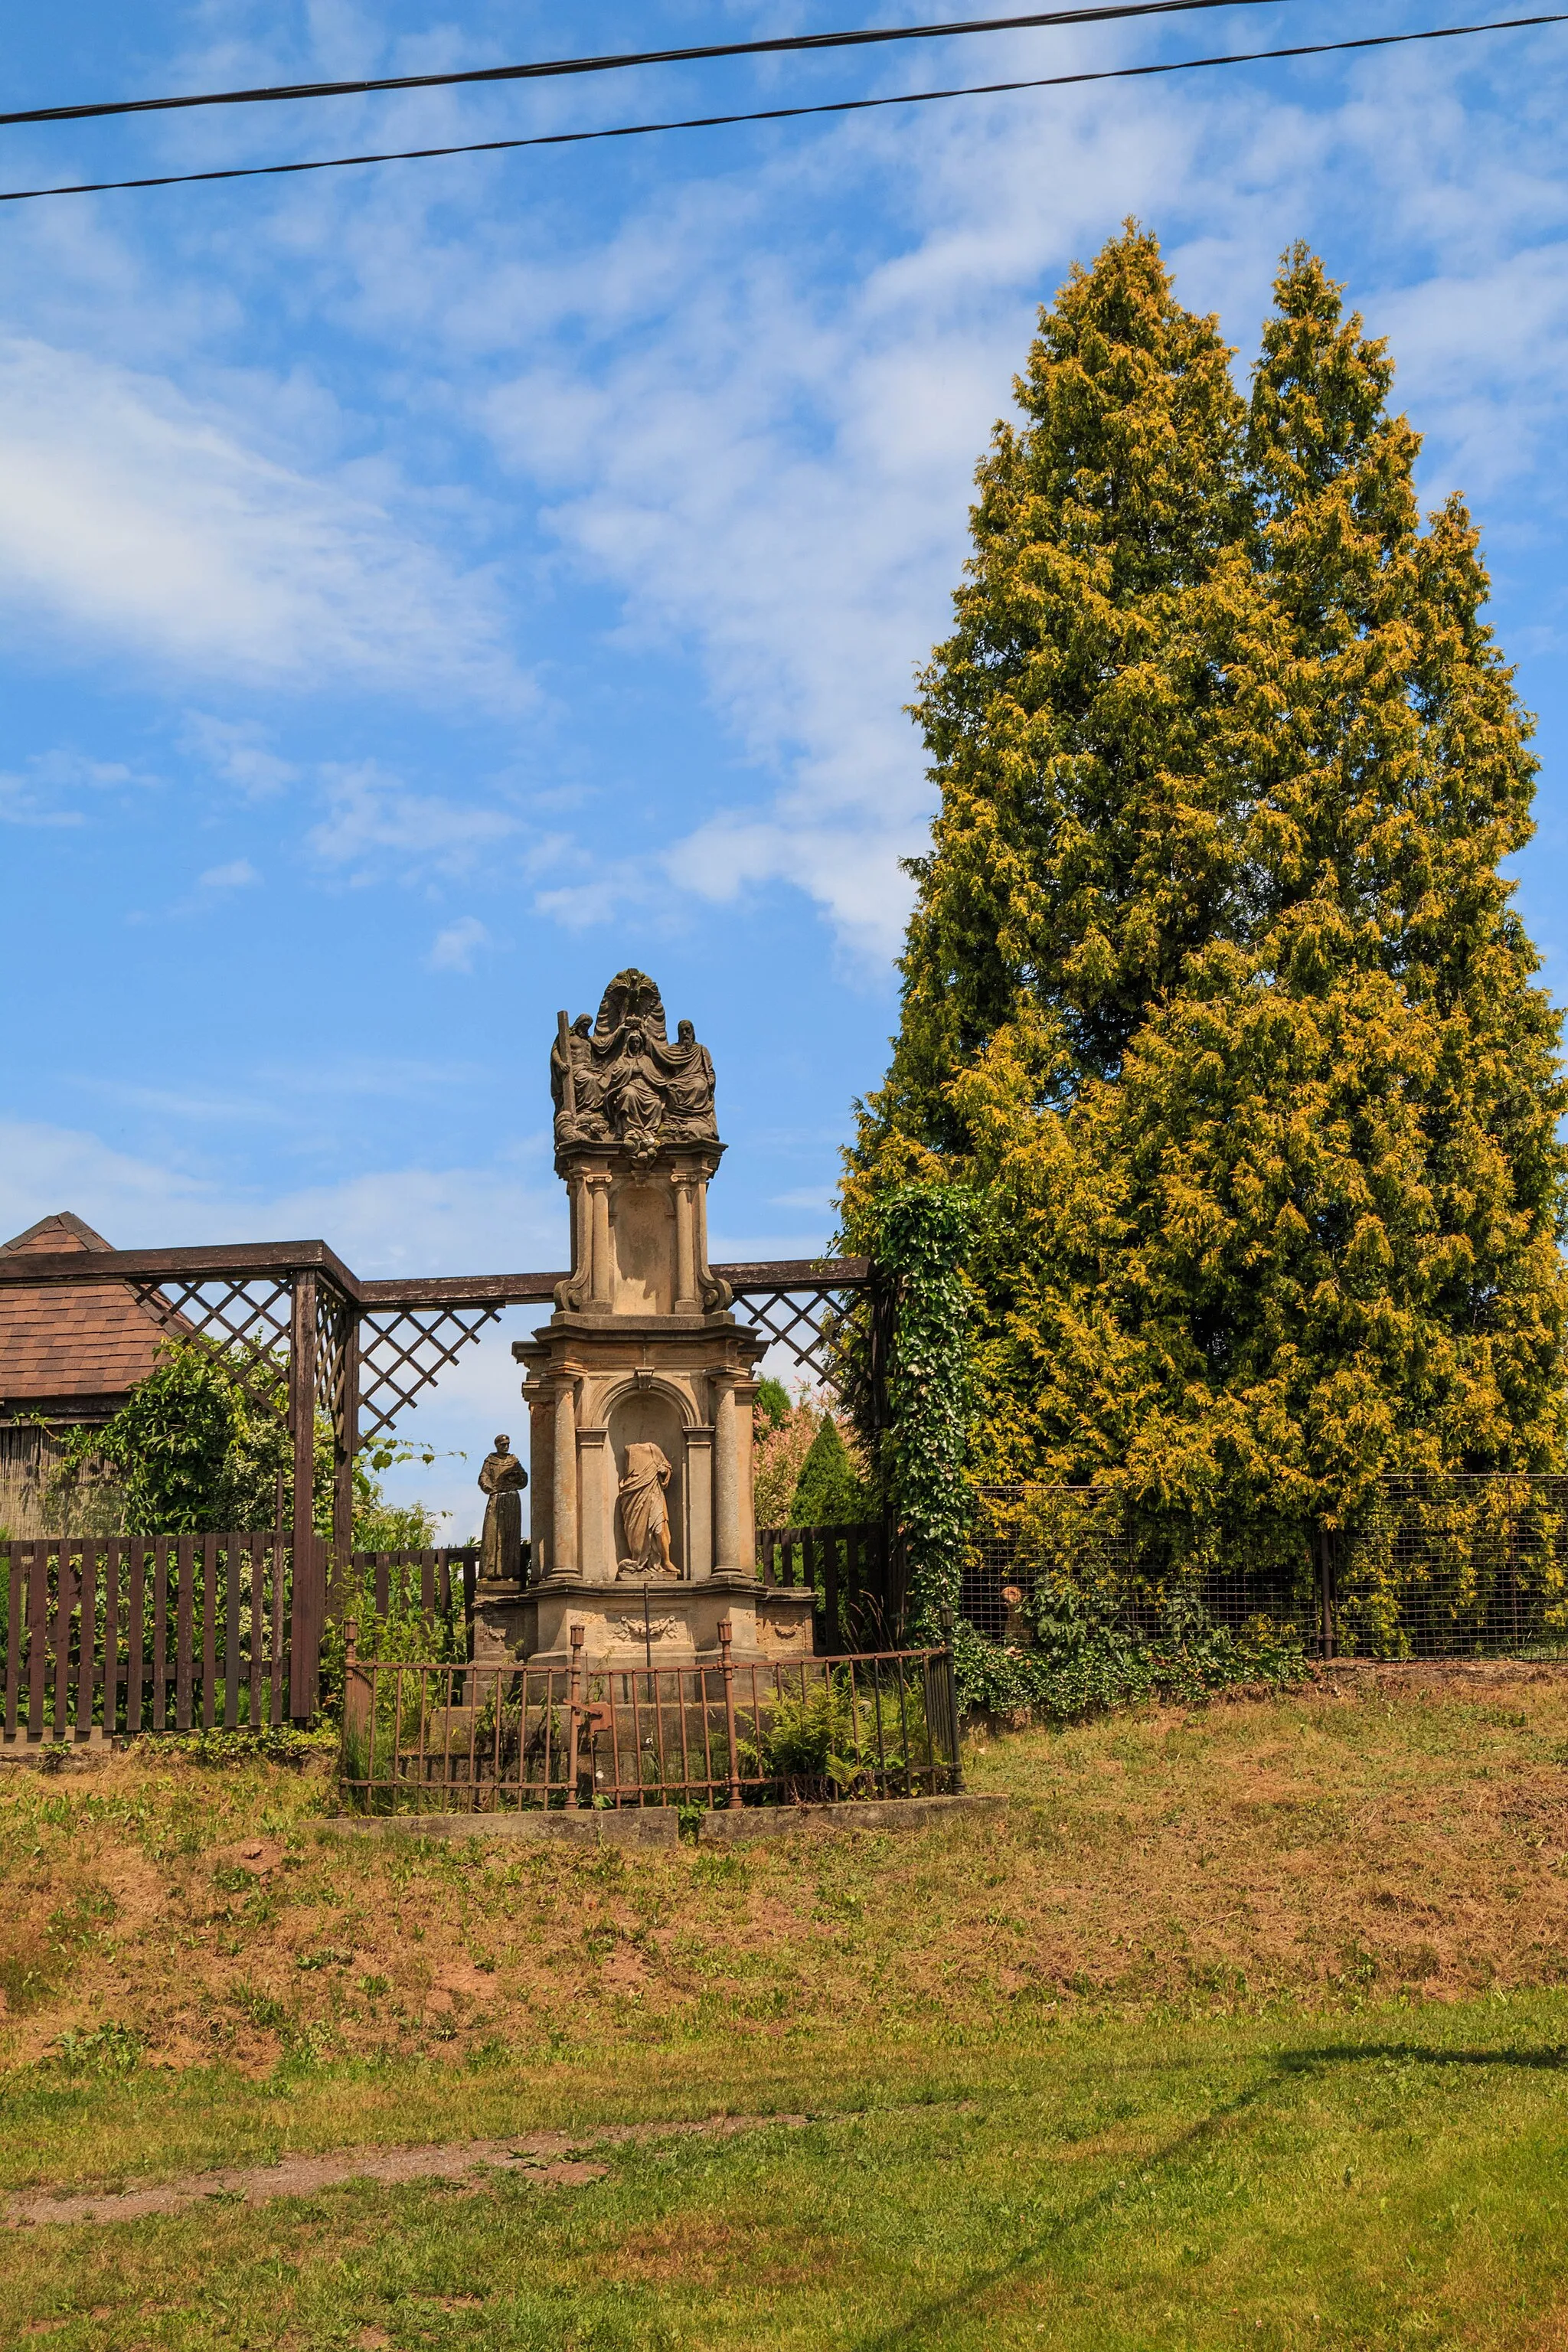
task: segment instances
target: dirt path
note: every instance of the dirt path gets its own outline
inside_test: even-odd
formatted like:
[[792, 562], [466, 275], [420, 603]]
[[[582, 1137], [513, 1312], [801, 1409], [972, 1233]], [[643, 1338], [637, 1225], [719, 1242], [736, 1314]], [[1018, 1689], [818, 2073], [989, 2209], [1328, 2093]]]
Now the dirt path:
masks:
[[538, 2187], [581, 2187], [606, 2176], [608, 2166], [585, 2160], [580, 2151], [676, 2137], [724, 2138], [763, 2128], [800, 2129], [819, 2117], [795, 2114], [710, 2119], [693, 2123], [592, 2126], [579, 2133], [540, 2133], [517, 2137], [408, 2147], [346, 2149], [316, 2156], [288, 2155], [267, 2166], [209, 2171], [159, 2184], [116, 2192], [81, 2193], [42, 2188], [9, 2198], [0, 2221], [10, 2230], [52, 2225], [100, 2224], [182, 2213], [214, 2199], [258, 2206], [277, 2199], [310, 2196], [321, 2189], [361, 2179], [393, 2184], [425, 2179], [456, 2180], [477, 2190], [489, 2176], [501, 2172]]

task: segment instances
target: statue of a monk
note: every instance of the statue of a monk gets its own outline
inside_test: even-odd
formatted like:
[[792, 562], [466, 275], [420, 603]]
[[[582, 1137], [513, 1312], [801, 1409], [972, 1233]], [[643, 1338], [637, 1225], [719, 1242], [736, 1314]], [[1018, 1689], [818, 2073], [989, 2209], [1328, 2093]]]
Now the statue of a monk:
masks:
[[627, 1549], [617, 1569], [620, 1578], [646, 1578], [658, 1574], [671, 1578], [679, 1576], [670, 1549], [668, 1510], [666, 1491], [672, 1475], [670, 1464], [658, 1445], [648, 1442], [633, 1442], [626, 1445], [625, 1473], [619, 1484], [619, 1506]]
[[481, 1540], [480, 1575], [485, 1580], [521, 1583], [522, 1574], [521, 1493], [528, 1484], [527, 1473], [510, 1449], [510, 1436], [504, 1433], [495, 1436], [495, 1449], [484, 1461], [478, 1482], [487, 1499]]

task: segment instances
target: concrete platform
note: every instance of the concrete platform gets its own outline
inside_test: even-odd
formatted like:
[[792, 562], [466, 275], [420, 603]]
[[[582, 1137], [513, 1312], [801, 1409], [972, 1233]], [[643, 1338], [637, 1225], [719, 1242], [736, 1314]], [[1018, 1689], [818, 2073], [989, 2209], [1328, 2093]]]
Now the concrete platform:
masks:
[[731, 1811], [704, 1812], [700, 1827], [700, 1844], [735, 1844], [789, 1834], [798, 1831], [906, 1832], [956, 1820], [994, 1818], [1006, 1809], [1005, 1797], [982, 1794], [958, 1794], [768, 1807], [743, 1807]]
[[[317, 1825], [330, 1833], [397, 1840], [473, 1838], [651, 1848], [669, 1848], [679, 1843], [680, 1817], [676, 1807], [605, 1810], [368, 1816], [334, 1815]], [[910, 1832], [946, 1821], [994, 1818], [1006, 1808], [1006, 1798], [979, 1794], [880, 1800], [703, 1811], [696, 1842], [704, 1846], [738, 1844], [799, 1832]]]
[[329, 1817], [316, 1826], [331, 1833], [398, 1841], [476, 1838], [594, 1846], [673, 1847], [679, 1840], [679, 1816], [674, 1808], [626, 1809], [609, 1811], [540, 1810], [510, 1812], [460, 1812], [357, 1817], [343, 1815]]

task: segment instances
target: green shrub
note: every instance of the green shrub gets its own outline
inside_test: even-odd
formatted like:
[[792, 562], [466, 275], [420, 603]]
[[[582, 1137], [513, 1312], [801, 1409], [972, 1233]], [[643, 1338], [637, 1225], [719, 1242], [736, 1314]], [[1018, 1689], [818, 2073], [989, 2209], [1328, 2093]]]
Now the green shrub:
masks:
[[1201, 1705], [1218, 1688], [1259, 1683], [1287, 1687], [1306, 1676], [1307, 1662], [1298, 1630], [1257, 1615], [1237, 1633], [1215, 1622], [1192, 1588], [1177, 1586], [1162, 1598], [1157, 1632], [1151, 1634], [1130, 1623], [1113, 1591], [1060, 1575], [1041, 1577], [1025, 1611], [1036, 1632], [1033, 1646], [997, 1644], [963, 1622], [954, 1628], [953, 1651], [961, 1708], [967, 1713], [1004, 1714], [1026, 1709], [1044, 1721], [1070, 1722], [1154, 1699]]
[[804, 1465], [789, 1507], [789, 1522], [792, 1526], [813, 1527], [865, 1522], [877, 1515], [874, 1498], [856, 1468], [833, 1413], [825, 1412]]

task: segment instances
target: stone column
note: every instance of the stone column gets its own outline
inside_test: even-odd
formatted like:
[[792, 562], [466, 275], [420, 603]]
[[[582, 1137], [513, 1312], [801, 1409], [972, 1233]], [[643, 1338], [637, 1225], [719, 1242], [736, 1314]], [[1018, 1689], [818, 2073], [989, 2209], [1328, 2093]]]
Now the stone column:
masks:
[[694, 1179], [678, 1174], [674, 1179], [676, 1229], [676, 1277], [673, 1310], [676, 1314], [700, 1312], [696, 1276], [697, 1253], [697, 1216]]
[[590, 1581], [615, 1581], [616, 1563], [607, 1543], [606, 1486], [609, 1465], [607, 1428], [579, 1428], [578, 1438], [580, 1511], [579, 1528], [580, 1573]]
[[740, 1565], [753, 1571], [756, 1566], [754, 1483], [755, 1454], [754, 1444], [753, 1381], [747, 1380], [737, 1395], [735, 1409], [737, 1455], [742, 1496], [740, 1528]]
[[591, 1197], [591, 1279], [589, 1297], [592, 1306], [611, 1309], [614, 1297], [610, 1234], [610, 1179], [607, 1171], [594, 1171], [585, 1180]]
[[696, 1235], [699, 1273], [705, 1277], [710, 1276], [707, 1215], [707, 1181], [700, 1179], [695, 1186]]
[[554, 1397], [552, 1547], [552, 1574], [575, 1575], [579, 1572], [577, 1454], [574, 1383], [570, 1376], [561, 1376], [556, 1382]]
[[525, 1394], [531, 1416], [531, 1479], [529, 1494], [531, 1524], [531, 1580], [535, 1581], [553, 1569], [552, 1520], [554, 1501], [553, 1460], [554, 1405], [550, 1396], [536, 1390]]
[[711, 1573], [714, 1562], [713, 1541], [713, 1432], [710, 1426], [690, 1426], [685, 1432], [685, 1487], [688, 1543], [687, 1575], [693, 1580], [707, 1578]]
[[722, 1372], [712, 1379], [716, 1400], [713, 1450], [714, 1563], [716, 1572], [733, 1571], [742, 1566], [742, 1465], [738, 1450], [739, 1416], [736, 1392], [742, 1376]]

